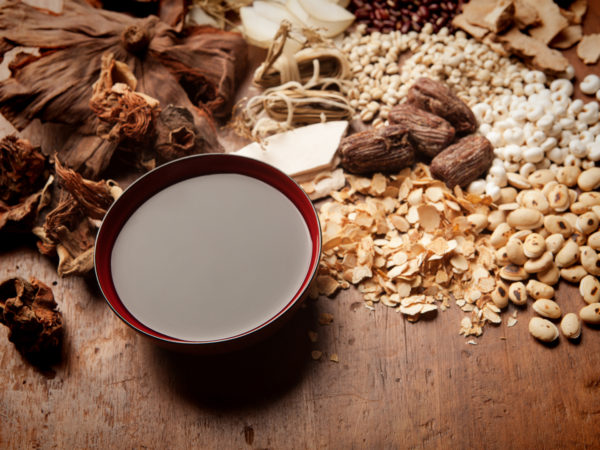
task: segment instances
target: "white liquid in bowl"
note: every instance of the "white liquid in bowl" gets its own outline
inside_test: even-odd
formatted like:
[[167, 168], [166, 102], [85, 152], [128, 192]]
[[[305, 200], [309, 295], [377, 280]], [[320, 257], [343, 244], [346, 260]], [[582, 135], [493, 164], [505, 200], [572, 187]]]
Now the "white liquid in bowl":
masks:
[[194, 341], [204, 341], [228, 338], [253, 329], [270, 319], [283, 309], [297, 293], [309, 270], [312, 243], [306, 223], [295, 205], [280, 192], [266, 183], [247, 176], [235, 174], [216, 174], [196, 177], [172, 185], [154, 195], [139, 207], [126, 222], [116, 239], [111, 256], [111, 273], [116, 290], [125, 307], [143, 324], [156, 331], [175, 338]]

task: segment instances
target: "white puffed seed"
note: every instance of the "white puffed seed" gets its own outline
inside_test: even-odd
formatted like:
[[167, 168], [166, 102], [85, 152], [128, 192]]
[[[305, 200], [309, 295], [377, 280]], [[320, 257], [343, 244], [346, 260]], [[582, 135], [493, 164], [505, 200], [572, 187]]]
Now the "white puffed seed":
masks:
[[593, 74], [589, 74], [582, 80], [579, 86], [581, 91], [585, 94], [592, 95], [596, 94], [600, 89], [600, 76]]

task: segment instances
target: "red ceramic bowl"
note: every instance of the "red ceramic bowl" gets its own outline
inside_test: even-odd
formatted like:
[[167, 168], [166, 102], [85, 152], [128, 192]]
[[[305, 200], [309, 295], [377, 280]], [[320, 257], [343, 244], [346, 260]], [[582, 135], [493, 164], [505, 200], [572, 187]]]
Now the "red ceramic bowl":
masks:
[[[265, 337], [277, 329], [299, 305], [306, 296], [317, 270], [321, 251], [321, 232], [317, 214], [311, 201], [295, 181], [274, 167], [259, 161], [241, 156], [226, 154], [203, 154], [178, 159], [149, 172], [130, 185], [108, 211], [98, 232], [95, 250], [95, 271], [100, 288], [111, 309], [129, 326], [158, 343], [180, 350], [190, 350], [202, 353], [212, 353], [236, 349]], [[214, 338], [189, 339], [178, 334], [177, 319], [190, 325], [185, 313], [171, 317], [170, 328], [173, 332], [156, 331], [162, 327], [151, 325], [151, 320], [144, 319], [146, 305], [143, 291], [138, 295], [136, 290], [139, 282], [126, 287], [128, 276], [147, 277], [151, 283], [160, 275], [122, 265], [121, 256], [132, 254], [121, 249], [132, 235], [125, 231], [148, 206], [162, 195], [185, 183], [203, 183], [221, 178], [232, 179], [231, 174], [261, 186], [265, 183], [269, 191], [273, 191], [287, 203], [307, 229], [306, 247], [301, 266], [296, 275], [297, 284], [290, 285], [289, 298], [281, 298], [269, 312], [265, 311], [263, 316], [258, 305], [256, 313], [260, 319], [247, 329], [228, 330]], [[208, 275], [205, 280], [199, 270], [198, 295], [201, 299], [203, 287], [216, 288]], [[214, 313], [209, 302], [202, 307], [200, 318]], [[136, 265], [145, 266], [146, 262], [152, 266], [152, 252]], [[250, 217], [256, 222], [273, 220], [269, 213], [263, 217]], [[157, 281], [156, 289], [163, 289], [169, 282], [168, 277], [164, 283]], [[204, 193], [210, 192], [210, 184], [201, 185]], [[235, 301], [247, 301], [247, 298], [231, 300], [234, 312]], [[220, 201], [219, 190], [210, 194]], [[168, 289], [164, 297], [166, 302], [171, 301]], [[220, 227], [213, 223], [210, 228], [213, 232]], [[227, 209], [227, 194], [222, 209]], [[216, 236], [216, 241], [223, 240], [225, 236]], [[190, 247], [196, 245], [195, 240], [191, 238]], [[182, 300], [196, 302], [195, 297]], [[195, 198], [197, 192], [193, 190], [191, 198]], [[208, 177], [211, 175], [223, 175], [219, 177]], [[197, 330], [201, 337], [203, 330]], [[225, 316], [235, 318], [235, 311], [232, 316]]]

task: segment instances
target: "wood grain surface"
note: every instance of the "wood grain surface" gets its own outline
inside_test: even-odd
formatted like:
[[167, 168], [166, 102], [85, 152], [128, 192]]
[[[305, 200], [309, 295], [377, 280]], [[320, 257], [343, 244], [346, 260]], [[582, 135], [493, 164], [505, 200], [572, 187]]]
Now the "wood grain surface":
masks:
[[[39, 370], [24, 360], [7, 339], [7, 329], [0, 326], [0, 448], [175, 448], [293, 448], [448, 448], [467, 449], [600, 448], [600, 330], [584, 326], [581, 340], [571, 343], [562, 336], [557, 344], [548, 346], [535, 341], [526, 329], [533, 310], [509, 305], [509, 313], [518, 309], [518, 323], [513, 328], [489, 326], [474, 346], [457, 333], [463, 313], [455, 306], [431, 319], [409, 324], [400, 314], [380, 304], [373, 312], [365, 308], [358, 292], [349, 289], [334, 297], [307, 302], [282, 330], [267, 341], [238, 353], [207, 357], [180, 354], [163, 350], [135, 333], [114, 315], [99, 294], [94, 278], [57, 278], [54, 262], [38, 254], [31, 242], [0, 237], [0, 280], [15, 276], [34, 276], [52, 286], [67, 326], [62, 362], [48, 370]], [[556, 298], [565, 312], [578, 311], [583, 304], [576, 287], [562, 283]], [[600, 2], [591, 1], [593, 8], [585, 22], [585, 32], [600, 31]], [[581, 65], [571, 51], [567, 52], [577, 69], [578, 78], [599, 68]], [[317, 323], [321, 312], [333, 313], [334, 321], [324, 327]], [[318, 332], [318, 341], [311, 344], [306, 333], [310, 330]], [[318, 362], [311, 358], [311, 350], [324, 351]], [[334, 352], [340, 357], [337, 363], [329, 359]], [[0, 122], [0, 130], [9, 131], [7, 124]]]

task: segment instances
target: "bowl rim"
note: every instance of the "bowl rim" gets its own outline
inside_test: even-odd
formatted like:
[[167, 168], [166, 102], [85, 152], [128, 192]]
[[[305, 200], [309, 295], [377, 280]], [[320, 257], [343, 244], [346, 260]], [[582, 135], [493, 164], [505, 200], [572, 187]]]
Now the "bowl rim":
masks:
[[[163, 343], [190, 346], [210, 346], [228, 344], [240, 341], [263, 332], [279, 321], [302, 302], [316, 276], [322, 252], [322, 231], [318, 215], [313, 203], [297, 182], [291, 177], [272, 165], [249, 157], [226, 153], [203, 153], [179, 158], [161, 165], [145, 173], [132, 182], [111, 205], [104, 216], [97, 232], [94, 248], [94, 270], [97, 283], [104, 299], [115, 314], [130, 327], [140, 333]], [[144, 324], [129, 311], [118, 296], [112, 277], [110, 260], [115, 242], [123, 226], [139, 207], [162, 190], [179, 182], [195, 177], [223, 173], [231, 173], [249, 176], [267, 184], [285, 196], [299, 211], [308, 230], [312, 245], [310, 262], [306, 274], [298, 291], [277, 313], [255, 327], [233, 336], [211, 340], [184, 340], [154, 330]], [[170, 176], [162, 178], [163, 173]]]

